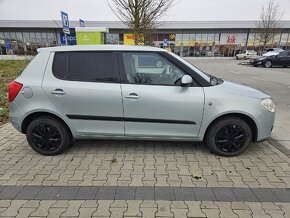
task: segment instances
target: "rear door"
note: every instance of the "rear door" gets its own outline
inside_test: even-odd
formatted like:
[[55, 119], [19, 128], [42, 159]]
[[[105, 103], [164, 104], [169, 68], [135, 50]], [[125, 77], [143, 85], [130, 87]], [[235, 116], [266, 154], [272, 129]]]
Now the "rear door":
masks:
[[78, 133], [85, 136], [104, 135], [113, 135], [124, 136], [124, 131], [123, 112], [120, 83], [114, 53], [106, 51], [94, 51], [90, 52], [84, 51], [74, 51], [70, 52], [56, 52], [51, 55], [44, 77], [42, 86], [47, 96], [55, 105], [61, 113], [68, 117]]

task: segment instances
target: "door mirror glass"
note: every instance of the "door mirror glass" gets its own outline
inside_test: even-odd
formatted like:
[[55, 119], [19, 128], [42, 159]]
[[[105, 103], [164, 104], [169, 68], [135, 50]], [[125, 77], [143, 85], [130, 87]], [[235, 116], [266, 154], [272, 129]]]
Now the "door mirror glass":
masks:
[[181, 80], [181, 86], [184, 87], [191, 86], [193, 84], [193, 80], [191, 76], [187, 75], [184, 75]]

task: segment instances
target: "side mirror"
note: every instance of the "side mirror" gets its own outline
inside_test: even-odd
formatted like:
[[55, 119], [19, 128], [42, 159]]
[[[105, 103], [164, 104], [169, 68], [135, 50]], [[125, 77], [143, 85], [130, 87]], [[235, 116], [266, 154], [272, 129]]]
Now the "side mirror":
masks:
[[181, 79], [181, 86], [183, 87], [187, 87], [192, 85], [193, 84], [193, 80], [191, 76], [187, 75], [184, 75]]

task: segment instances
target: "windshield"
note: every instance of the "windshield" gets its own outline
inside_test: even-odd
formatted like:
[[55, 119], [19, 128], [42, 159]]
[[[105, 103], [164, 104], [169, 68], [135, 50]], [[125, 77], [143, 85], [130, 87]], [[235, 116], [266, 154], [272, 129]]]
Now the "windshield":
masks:
[[170, 53], [170, 54], [183, 63], [192, 69], [206, 80], [209, 82], [211, 81], [211, 80], [210, 76], [209, 76], [202, 71], [197, 68], [191, 64], [190, 63], [179, 56], [171, 52]]

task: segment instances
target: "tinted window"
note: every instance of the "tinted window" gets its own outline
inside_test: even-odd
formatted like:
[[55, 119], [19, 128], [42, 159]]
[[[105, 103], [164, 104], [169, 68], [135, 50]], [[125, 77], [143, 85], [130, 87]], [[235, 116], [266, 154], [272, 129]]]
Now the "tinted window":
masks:
[[185, 73], [172, 63], [167, 60], [161, 56], [155, 53], [143, 53], [123, 53], [123, 59], [125, 68], [126, 76], [128, 82], [134, 84], [145, 84], [166, 85], [175, 85], [181, 79], [184, 74]]
[[288, 52], [286, 51], [281, 52], [279, 53], [279, 57], [287, 57], [288, 56]]
[[113, 62], [113, 52], [56, 52], [55, 55], [53, 67], [53, 73], [57, 78], [62, 79], [75, 81], [98, 82], [112, 82], [117, 80], [114, 73]]
[[67, 69], [67, 54], [64, 52], [59, 52], [55, 53], [53, 65], [53, 72], [54, 76], [60, 79], [66, 79]]

